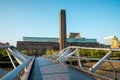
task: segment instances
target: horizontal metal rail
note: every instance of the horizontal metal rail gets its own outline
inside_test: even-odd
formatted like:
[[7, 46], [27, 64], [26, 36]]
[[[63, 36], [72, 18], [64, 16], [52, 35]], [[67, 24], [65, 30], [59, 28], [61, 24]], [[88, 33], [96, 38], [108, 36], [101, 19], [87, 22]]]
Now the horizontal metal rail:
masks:
[[0, 46], [0, 49], [9, 48], [15, 47], [14, 48], [16, 47], [13, 46], [6, 45], [4, 46]]
[[[81, 63], [82, 65], [81, 60], [88, 60], [90, 67], [87, 71], [89, 71], [95, 73], [98, 69], [99, 71], [99, 69], [104, 62], [108, 62], [112, 68], [114, 76], [114, 80], [115, 79], [117, 78], [114, 66], [113, 66], [112, 62], [120, 62], [120, 60], [111, 60], [109, 59], [111, 55], [112, 55], [114, 51], [120, 51], [120, 48], [116, 49], [112, 48], [98, 48], [84, 47], [74, 46], [70, 46], [64, 49], [65, 51], [58, 52], [61, 54], [54, 54], [56, 55], [52, 56], [52, 60], [53, 59], [59, 62], [60, 61], [61, 62], [65, 62], [71, 60], [75, 60], [75, 58], [78, 62], [78, 67], [82, 70], [83, 65], [82, 67]], [[101, 58], [95, 58], [81, 57], [79, 53], [78, 54], [77, 50], [83, 50], [81, 49], [90, 50], [105, 50], [109, 52], [100, 59]], [[91, 60], [94, 60], [99, 61], [93, 65], [91, 65]], [[76, 49], [76, 51], [74, 52], [70, 50], [72, 49]], [[53, 58], [56, 57], [57, 56], [57, 58]], [[71, 61], [70, 62], [71, 64]]]
[[32, 56], [30, 57], [26, 60], [20, 65], [7, 74], [0, 79], [1, 80], [21, 80], [22, 76], [23, 76], [27, 69], [28, 67], [29, 69], [29, 66], [30, 62], [34, 60], [34, 58], [36, 57]]
[[83, 47], [73, 46], [69, 46], [69, 48], [73, 48], [84, 49], [89, 49], [102, 50], [106, 50], [111, 51], [109, 50], [114, 51], [120, 51], [120, 48], [95, 48], [87, 47]]
[[[100, 58], [90, 58], [84, 57], [80, 57], [82, 61], [83, 60], [85, 59], [90, 60], [96, 60], [97, 61], [102, 59]], [[101, 61], [105, 61], [116, 62], [120, 62], [120, 60], [111, 60], [105, 59]], [[75, 56], [72, 56], [70, 57], [69, 58], [75, 60], [73, 59], [77, 60], [79, 58]], [[70, 59], [68, 59], [68, 60], [69, 60]]]
[[[114, 76], [114, 79], [117, 80], [117, 77], [115, 69], [112, 63], [110, 62], [120, 62], [120, 60], [110, 60], [104, 59], [101, 61], [108, 62], [112, 68]], [[102, 59], [98, 58], [92, 58], [80, 57], [80, 60], [88, 60], [90, 63], [89, 64], [91, 65], [91, 60], [95, 60], [98, 61]], [[78, 61], [78, 57], [72, 56], [70, 57], [69, 57], [68, 61], [72, 62], [71, 61], [71, 60], [75, 60]], [[82, 70], [88, 72], [90, 72], [82, 69], [81, 69]], [[90, 65], [91, 69], [92, 69], [92, 65], [91, 67]], [[101, 77], [105, 77], [103, 76], [101, 75]], [[94, 72], [93, 74], [95, 74]], [[96, 75], [97, 75], [97, 74], [96, 73]], [[107, 77], [106, 76], [106, 78], [107, 78]], [[111, 79], [112, 79], [112, 78], [111, 77]]]

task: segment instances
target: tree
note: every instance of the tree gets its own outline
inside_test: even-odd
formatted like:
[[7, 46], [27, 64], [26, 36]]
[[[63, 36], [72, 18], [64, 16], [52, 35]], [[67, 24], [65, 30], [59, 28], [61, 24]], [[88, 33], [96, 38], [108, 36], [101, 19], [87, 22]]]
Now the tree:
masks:
[[8, 55], [5, 49], [0, 49], [0, 60], [9, 60]]
[[107, 53], [108, 53], [108, 51], [102, 50], [89, 49], [79, 49], [78, 52], [80, 55], [81, 56], [95, 58], [93, 57], [98, 58], [104, 57], [103, 56]]
[[57, 52], [56, 50], [51, 49], [47, 49], [45, 52], [46, 55], [48, 56]]
[[28, 54], [28, 51], [26, 50], [21, 50], [22, 53], [27, 54]]

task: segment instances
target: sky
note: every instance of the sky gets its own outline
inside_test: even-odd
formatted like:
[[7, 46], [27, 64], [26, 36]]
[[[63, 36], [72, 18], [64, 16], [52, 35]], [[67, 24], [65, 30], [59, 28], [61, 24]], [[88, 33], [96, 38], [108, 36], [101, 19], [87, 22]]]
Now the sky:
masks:
[[17, 41], [22, 41], [24, 36], [31, 37], [59, 37], [59, 14], [61, 9], [67, 10], [66, 11], [67, 33], [74, 32], [80, 33], [81, 36], [87, 38], [96, 38], [99, 43], [103, 43], [104, 41], [104, 37], [114, 35], [120, 39], [120, 0], [0, 0], [0, 42], [8, 42], [12, 45], [16, 45]]

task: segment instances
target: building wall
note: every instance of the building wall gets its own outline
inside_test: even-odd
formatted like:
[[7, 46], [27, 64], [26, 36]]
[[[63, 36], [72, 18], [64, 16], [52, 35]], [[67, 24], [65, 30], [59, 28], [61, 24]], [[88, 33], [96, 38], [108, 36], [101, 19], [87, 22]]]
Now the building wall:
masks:
[[0, 46], [6, 45], [4, 43], [0, 43]]
[[[33, 55], [40, 56], [44, 54], [45, 54], [45, 52], [47, 49], [52, 50], [60, 51], [59, 50], [59, 43], [57, 42], [32, 42], [22, 41], [18, 41], [17, 44], [17, 48], [19, 51], [23, 51], [24, 50], [28, 51], [28, 55]], [[75, 46], [88, 47], [99, 47], [99, 43], [85, 43], [73, 42], [71, 43], [67, 43], [67, 46]]]
[[59, 46], [58, 43], [50, 42], [30, 42], [18, 41], [17, 44], [17, 49], [21, 51], [23, 50], [27, 50], [29, 54], [27, 55], [34, 55], [39, 56], [44, 54], [47, 49], [48, 49], [52, 50], [50, 49], [59, 50]]
[[120, 48], [120, 40], [119, 42], [118, 38], [114, 38], [113, 37], [112, 42], [111, 48]]
[[4, 43], [0, 42], [0, 46], [9, 45], [10, 45], [8, 42]]
[[115, 36], [108, 36], [104, 38], [104, 44], [110, 46], [112, 45], [112, 39], [117, 37]]
[[80, 33], [68, 33], [67, 38], [81, 38]]

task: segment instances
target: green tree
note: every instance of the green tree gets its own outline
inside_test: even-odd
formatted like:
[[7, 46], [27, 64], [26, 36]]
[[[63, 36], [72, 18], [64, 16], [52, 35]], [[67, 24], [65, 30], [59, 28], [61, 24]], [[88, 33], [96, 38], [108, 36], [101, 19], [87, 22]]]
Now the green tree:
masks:
[[93, 57], [98, 58], [103, 57], [107, 52], [108, 54], [108, 51], [102, 50], [89, 49], [79, 49], [78, 52], [80, 55], [81, 56], [95, 58]]
[[0, 49], [0, 60], [8, 60], [8, 58], [9, 60], [8, 55], [5, 49]]
[[56, 53], [57, 51], [52, 49], [48, 49], [45, 51], [45, 55], [49, 56], [50, 55]]
[[28, 54], [28, 51], [26, 50], [21, 50], [22, 53], [27, 54]]

